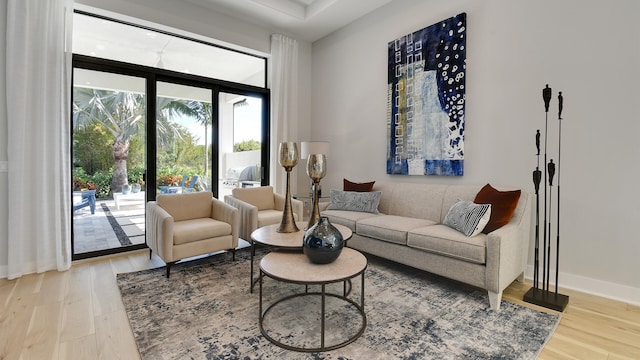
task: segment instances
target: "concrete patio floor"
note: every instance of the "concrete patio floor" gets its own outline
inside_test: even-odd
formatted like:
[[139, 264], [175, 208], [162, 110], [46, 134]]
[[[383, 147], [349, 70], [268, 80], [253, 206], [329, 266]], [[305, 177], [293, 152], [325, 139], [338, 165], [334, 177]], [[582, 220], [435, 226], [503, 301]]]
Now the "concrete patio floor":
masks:
[[[108, 218], [109, 212], [113, 216], [124, 233], [132, 244], [141, 244], [145, 242], [145, 229], [144, 206], [144, 202], [125, 202], [121, 205], [119, 210], [116, 209], [114, 200], [110, 199], [103, 200], [99, 199], [96, 202], [95, 214], [91, 214], [89, 207], [85, 207], [74, 212], [73, 222], [74, 250], [74, 254], [78, 254], [88, 252], [122, 247], [126, 245], [121, 244], [115, 231]], [[108, 208], [104, 209], [103, 203]]]

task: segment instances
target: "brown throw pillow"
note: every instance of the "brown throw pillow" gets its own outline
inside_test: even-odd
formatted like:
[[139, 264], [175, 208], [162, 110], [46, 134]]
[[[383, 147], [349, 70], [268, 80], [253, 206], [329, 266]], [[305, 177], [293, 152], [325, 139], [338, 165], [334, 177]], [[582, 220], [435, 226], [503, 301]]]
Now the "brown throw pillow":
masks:
[[370, 192], [374, 189], [373, 188], [375, 181], [362, 183], [358, 183], [352, 182], [346, 179], [343, 179], [343, 191], [369, 192]]
[[500, 191], [487, 184], [479, 191], [474, 200], [474, 203], [479, 204], [491, 204], [491, 215], [489, 221], [482, 232], [487, 234], [505, 225], [510, 221], [517, 206], [521, 194], [521, 190], [505, 191]]

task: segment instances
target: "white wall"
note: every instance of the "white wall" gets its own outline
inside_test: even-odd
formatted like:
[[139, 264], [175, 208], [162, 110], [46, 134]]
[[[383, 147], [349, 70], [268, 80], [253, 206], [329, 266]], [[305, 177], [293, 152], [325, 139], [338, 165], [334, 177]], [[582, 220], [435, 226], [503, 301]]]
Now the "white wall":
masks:
[[[562, 197], [561, 222], [560, 284], [640, 304], [640, 243], [635, 226], [640, 216], [638, 180], [637, 139], [640, 128], [635, 104], [640, 97], [640, 44], [639, 2], [632, 0], [598, 1], [563, 0], [518, 1], [506, 0], [396, 0], [385, 7], [314, 43], [312, 51], [312, 79], [313, 87], [311, 131], [315, 139], [328, 139], [333, 143], [328, 173], [322, 188], [340, 188], [343, 177], [356, 181], [389, 181], [482, 184], [509, 184], [533, 190], [531, 173], [536, 164], [534, 135], [536, 129], [544, 129], [544, 106], [540, 90], [548, 83], [554, 90], [550, 119], [549, 158], [557, 158], [557, 91], [563, 91], [564, 97], [561, 182]], [[459, 178], [386, 175], [386, 149], [386, 84], [387, 42], [454, 15], [467, 12], [467, 35], [465, 175]]]
[[[394, 0], [394, 2], [310, 46], [302, 41], [300, 45], [300, 140], [330, 140], [333, 146], [327, 177], [322, 182], [324, 189], [339, 188], [343, 177], [356, 181], [370, 180], [385, 181], [510, 184], [531, 189], [531, 172], [535, 164], [534, 130], [545, 126], [541, 90], [547, 82], [554, 88], [554, 101], [558, 90], [564, 91], [565, 103], [563, 115], [561, 240], [562, 240], [560, 284], [640, 303], [640, 263], [636, 259], [640, 251], [640, 244], [633, 225], [640, 216], [640, 193], [635, 186], [640, 170], [637, 165], [635, 139], [640, 129], [635, 113], [635, 102], [639, 97], [640, 25], [637, 21], [640, 3], [633, 0], [594, 1], [564, 0], [515, 1], [505, 0]], [[468, 13], [467, 86], [465, 176], [458, 178], [390, 176], [385, 174], [386, 102], [386, 42], [464, 11]], [[263, 28], [205, 11], [189, 4], [177, 5], [169, 0], [77, 0], [82, 4], [101, 8], [177, 28], [264, 53], [270, 52], [269, 36], [278, 30]], [[6, 268], [7, 173], [0, 172], [0, 269]], [[6, 161], [7, 121], [5, 99], [0, 96], [0, 161]], [[6, 0], [0, 0], [0, 69], [4, 69], [5, 50]], [[309, 186], [301, 166], [297, 166], [299, 187]], [[4, 71], [0, 71], [0, 93], [5, 93]], [[549, 155], [556, 157], [555, 141], [550, 138]]]

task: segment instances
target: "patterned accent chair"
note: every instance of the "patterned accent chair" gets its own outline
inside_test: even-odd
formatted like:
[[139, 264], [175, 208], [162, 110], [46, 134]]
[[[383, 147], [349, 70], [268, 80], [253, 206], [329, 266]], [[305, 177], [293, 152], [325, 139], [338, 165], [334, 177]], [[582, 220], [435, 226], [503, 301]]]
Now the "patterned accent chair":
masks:
[[148, 202], [146, 208], [147, 239], [150, 250], [150, 256], [155, 252], [166, 264], [166, 277], [170, 277], [170, 269], [173, 264], [182, 259], [229, 249], [232, 253], [235, 261], [235, 250], [238, 246], [239, 222], [239, 210], [213, 197], [212, 192], [195, 192], [179, 194], [158, 194], [156, 201]]
[[[268, 225], [279, 224], [282, 219], [284, 208], [285, 196], [275, 193], [272, 186], [264, 186], [262, 187], [236, 188], [232, 189], [232, 195], [227, 195], [224, 199], [226, 203], [238, 209], [240, 213], [240, 238], [245, 240], [251, 242], [251, 233], [258, 228]], [[292, 206], [295, 220], [300, 222], [303, 218], [303, 202], [292, 198]]]

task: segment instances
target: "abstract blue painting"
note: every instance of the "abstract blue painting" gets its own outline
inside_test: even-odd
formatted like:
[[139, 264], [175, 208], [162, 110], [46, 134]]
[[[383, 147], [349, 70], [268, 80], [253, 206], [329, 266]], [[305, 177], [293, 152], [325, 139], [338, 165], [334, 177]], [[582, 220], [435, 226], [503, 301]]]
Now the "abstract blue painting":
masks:
[[387, 174], [462, 176], [464, 161], [465, 87], [466, 53], [466, 12], [455, 16], [397, 39], [388, 43], [388, 67]]

